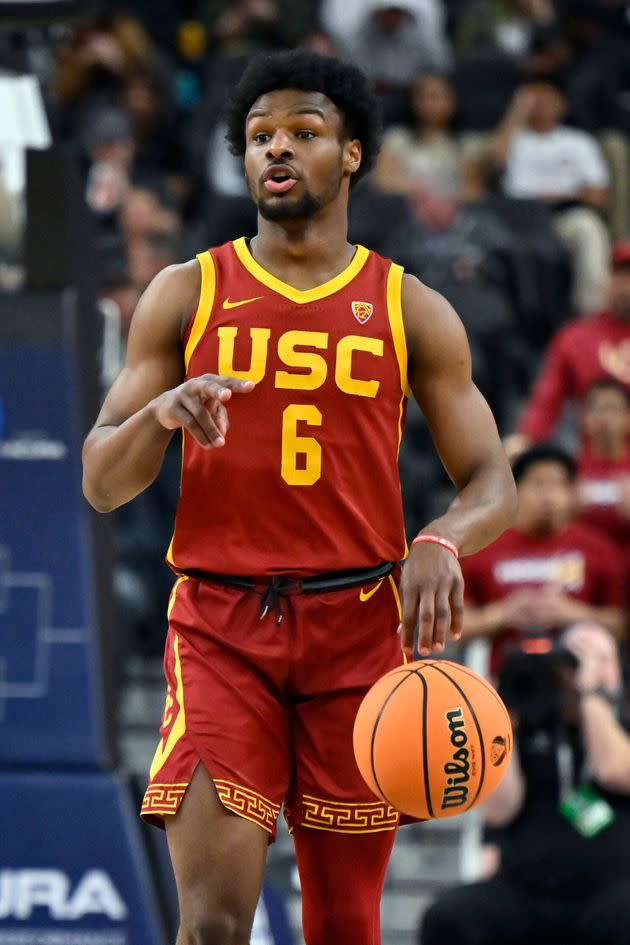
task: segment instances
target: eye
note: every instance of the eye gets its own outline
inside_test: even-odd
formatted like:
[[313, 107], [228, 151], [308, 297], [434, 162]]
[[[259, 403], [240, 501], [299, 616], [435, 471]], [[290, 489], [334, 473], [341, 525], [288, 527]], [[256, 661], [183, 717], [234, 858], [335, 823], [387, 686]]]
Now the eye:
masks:
[[297, 137], [305, 140], [316, 137], [315, 133], [309, 130], [302, 130], [297, 133]]
[[261, 132], [253, 136], [253, 141], [258, 144], [263, 144], [267, 142], [270, 138], [269, 134]]

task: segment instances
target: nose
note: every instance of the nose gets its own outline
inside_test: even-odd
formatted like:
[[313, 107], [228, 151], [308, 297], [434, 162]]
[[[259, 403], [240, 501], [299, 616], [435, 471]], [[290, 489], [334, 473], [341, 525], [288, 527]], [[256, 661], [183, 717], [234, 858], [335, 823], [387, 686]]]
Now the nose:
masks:
[[276, 160], [279, 158], [288, 158], [293, 156], [293, 150], [289, 136], [281, 130], [277, 130], [269, 142], [267, 149], [267, 158], [271, 160]]

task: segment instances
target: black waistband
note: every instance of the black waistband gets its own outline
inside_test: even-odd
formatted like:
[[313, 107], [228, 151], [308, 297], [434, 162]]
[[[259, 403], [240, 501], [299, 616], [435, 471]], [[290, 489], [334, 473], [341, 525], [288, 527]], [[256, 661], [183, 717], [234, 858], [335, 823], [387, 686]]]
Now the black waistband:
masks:
[[282, 575], [278, 575], [272, 578], [259, 578], [231, 575], [192, 569], [182, 572], [186, 576], [218, 585], [239, 588], [248, 591], [258, 590], [262, 594], [272, 587], [280, 596], [288, 596], [292, 594], [308, 594], [321, 593], [358, 586], [386, 576], [393, 571], [397, 562], [383, 562], [374, 567], [322, 573], [308, 578], [296, 579]]

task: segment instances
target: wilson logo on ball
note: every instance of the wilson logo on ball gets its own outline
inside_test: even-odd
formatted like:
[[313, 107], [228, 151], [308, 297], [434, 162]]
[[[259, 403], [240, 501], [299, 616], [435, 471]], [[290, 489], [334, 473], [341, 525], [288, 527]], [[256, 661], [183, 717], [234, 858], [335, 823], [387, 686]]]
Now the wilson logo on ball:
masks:
[[464, 806], [468, 800], [469, 790], [467, 784], [469, 780], [469, 751], [467, 747], [468, 739], [462, 708], [458, 708], [446, 713], [446, 717], [450, 734], [450, 742], [454, 749], [452, 759], [444, 765], [444, 773], [448, 775], [442, 798], [442, 809]]

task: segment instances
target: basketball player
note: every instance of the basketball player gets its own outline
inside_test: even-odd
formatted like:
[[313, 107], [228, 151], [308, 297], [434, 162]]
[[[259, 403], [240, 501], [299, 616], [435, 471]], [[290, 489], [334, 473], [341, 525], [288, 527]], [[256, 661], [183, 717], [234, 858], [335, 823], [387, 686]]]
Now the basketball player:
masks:
[[[349, 186], [372, 167], [377, 151], [376, 102], [361, 72], [336, 60], [299, 50], [253, 60], [232, 96], [228, 134], [233, 151], [244, 156], [248, 186], [259, 211], [258, 236], [229, 243], [160, 273], [146, 291], [133, 318], [126, 361], [85, 444], [84, 491], [95, 508], [107, 512], [131, 500], [155, 479], [173, 431], [183, 430], [182, 493], [167, 559], [179, 576], [171, 596], [165, 662], [168, 689], [161, 733], [143, 806], [143, 817], [166, 827], [178, 888], [182, 921], [176, 945], [247, 945], [267, 854], [282, 803], [293, 835], [303, 891], [303, 927], [307, 945], [379, 945], [379, 898], [399, 816], [365, 788], [353, 759], [352, 730], [356, 710], [369, 685], [410, 653], [419, 619], [419, 653], [438, 652], [462, 631], [462, 577], [456, 554], [470, 554], [494, 539], [509, 524], [514, 507], [513, 480], [489, 409], [474, 385], [465, 331], [448, 303], [388, 260], [346, 240]], [[398, 562], [406, 555], [397, 457], [410, 389], [423, 409], [442, 460], [459, 493], [454, 505], [414, 542], [403, 571], [401, 618]]]

